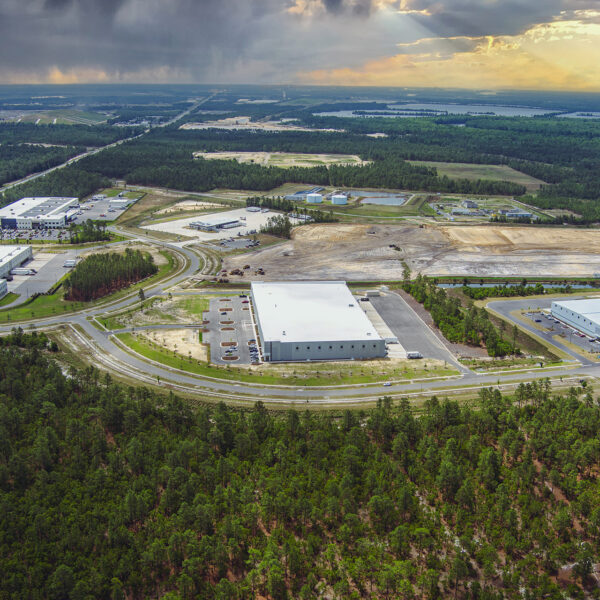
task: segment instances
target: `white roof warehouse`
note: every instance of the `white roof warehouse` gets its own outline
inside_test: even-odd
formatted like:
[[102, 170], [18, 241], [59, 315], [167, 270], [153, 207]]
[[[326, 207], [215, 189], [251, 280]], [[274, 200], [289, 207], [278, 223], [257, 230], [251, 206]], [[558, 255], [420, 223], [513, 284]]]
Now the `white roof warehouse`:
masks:
[[66, 226], [70, 218], [76, 214], [75, 208], [79, 203], [78, 198], [58, 197], [36, 197], [34, 198], [23, 198], [0, 209], [0, 224], [3, 229], [61, 228]]
[[253, 282], [251, 289], [252, 298], [264, 359], [274, 361], [341, 360], [378, 358], [386, 355], [386, 345], [359, 304], [343, 281], [324, 282]]

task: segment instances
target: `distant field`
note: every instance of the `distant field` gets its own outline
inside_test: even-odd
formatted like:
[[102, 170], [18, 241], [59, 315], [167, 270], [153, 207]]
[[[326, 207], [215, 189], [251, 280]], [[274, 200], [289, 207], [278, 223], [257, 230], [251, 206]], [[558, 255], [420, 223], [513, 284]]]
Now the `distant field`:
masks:
[[526, 186], [528, 190], [536, 190], [545, 182], [518, 171], [506, 165], [490, 165], [463, 163], [453, 163], [429, 161], [407, 161], [412, 164], [436, 168], [440, 176], [445, 175], [450, 178], [460, 178], [473, 180], [482, 179], [503, 181], [507, 181]]
[[361, 160], [359, 156], [355, 155], [329, 154], [300, 154], [277, 152], [198, 152], [193, 155], [197, 158], [201, 157], [205, 159], [214, 160], [236, 160], [241, 163], [255, 163], [264, 166], [274, 166], [283, 168], [298, 167], [307, 167], [335, 165], [361, 165], [367, 163]]
[[40, 124], [73, 124], [94, 125], [106, 122], [107, 118], [104, 114], [74, 110], [48, 110], [50, 111], [30, 112], [14, 118], [14, 121], [19, 122]]

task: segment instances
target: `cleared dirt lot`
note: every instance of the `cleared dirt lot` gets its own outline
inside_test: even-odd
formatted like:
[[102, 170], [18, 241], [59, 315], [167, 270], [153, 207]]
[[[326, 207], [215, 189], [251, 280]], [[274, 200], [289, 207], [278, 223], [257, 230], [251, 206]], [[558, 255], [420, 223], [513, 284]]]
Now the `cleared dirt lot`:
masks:
[[298, 154], [281, 152], [197, 152], [193, 154], [195, 158], [203, 158], [209, 160], [236, 160], [240, 163], [252, 163], [259, 164], [263, 166], [275, 166], [284, 168], [299, 167], [307, 167], [335, 165], [360, 165], [367, 164], [368, 161], [361, 160], [359, 156], [355, 155], [335, 154], [310, 154], [302, 153]]
[[[592, 276], [600, 271], [600, 231], [563, 228], [484, 226], [357, 225], [353, 224], [319, 225], [303, 226], [295, 230], [292, 240], [245, 255], [228, 257], [224, 263], [228, 270], [250, 263], [252, 268], [263, 267], [268, 280], [332, 279], [361, 280], [397, 280], [402, 278], [402, 260], [407, 262], [415, 274], [419, 272], [427, 275], [506, 276], [530, 277], [544, 275], [561, 277]], [[400, 250], [392, 249], [391, 244], [397, 245]]]

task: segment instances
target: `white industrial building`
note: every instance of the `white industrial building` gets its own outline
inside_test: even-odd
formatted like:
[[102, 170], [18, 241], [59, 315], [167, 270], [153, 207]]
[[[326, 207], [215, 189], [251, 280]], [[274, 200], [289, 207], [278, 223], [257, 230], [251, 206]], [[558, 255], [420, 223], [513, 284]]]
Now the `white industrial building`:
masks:
[[319, 204], [323, 202], [323, 198], [322, 194], [318, 193], [308, 193], [306, 197], [306, 202], [310, 204]]
[[600, 336], [600, 299], [586, 299], [582, 300], [556, 301], [551, 303], [551, 313], [553, 317], [569, 325], [591, 337], [596, 337]]
[[78, 198], [55, 197], [37, 197], [33, 198], [23, 198], [0, 209], [0, 224], [3, 229], [30, 229], [61, 228], [66, 226], [77, 214], [79, 202]]
[[344, 281], [323, 282], [253, 282], [250, 290], [264, 361], [294, 361], [359, 360], [383, 357], [387, 354], [386, 345]]
[[137, 202], [138, 198], [117, 197], [113, 197], [109, 199], [109, 208], [116, 210], [122, 210]]
[[237, 227], [241, 225], [240, 219], [238, 217], [213, 215], [215, 216], [207, 217], [198, 221], [191, 222], [189, 226], [194, 229], [197, 229], [203, 231], [215, 232], [221, 229], [225, 229]]
[[0, 279], [0, 299], [7, 295], [8, 291], [8, 287], [7, 282], [5, 279]]
[[347, 196], [342, 194], [336, 194], [331, 196], [331, 203], [335, 205], [346, 205], [348, 202]]
[[32, 258], [33, 255], [31, 246], [11, 245], [0, 245], [0, 278], [6, 278], [12, 269], [20, 267], [24, 263]]

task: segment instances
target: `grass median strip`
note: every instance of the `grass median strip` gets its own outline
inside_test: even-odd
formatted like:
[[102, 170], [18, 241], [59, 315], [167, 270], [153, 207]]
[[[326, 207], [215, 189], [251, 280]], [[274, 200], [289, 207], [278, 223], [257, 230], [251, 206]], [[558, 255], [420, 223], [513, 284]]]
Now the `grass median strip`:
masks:
[[381, 361], [341, 363], [317, 363], [265, 364], [254, 368], [222, 367], [195, 360], [170, 351], [139, 336], [128, 333], [115, 335], [125, 345], [140, 355], [163, 365], [201, 376], [234, 381], [272, 385], [320, 386], [369, 384], [387, 381], [404, 381], [427, 378], [452, 376], [459, 374], [456, 370], [436, 364], [432, 361], [420, 361], [418, 366], [410, 366], [406, 363]]

